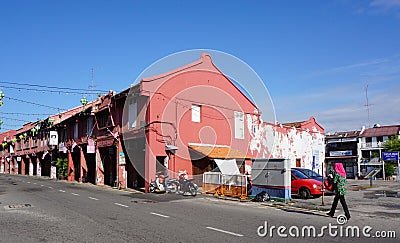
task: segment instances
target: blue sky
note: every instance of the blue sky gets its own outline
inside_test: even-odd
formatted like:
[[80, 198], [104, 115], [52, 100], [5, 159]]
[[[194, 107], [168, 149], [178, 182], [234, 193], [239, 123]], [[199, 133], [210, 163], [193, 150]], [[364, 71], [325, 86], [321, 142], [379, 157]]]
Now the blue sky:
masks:
[[[0, 118], [3, 122], [1, 132], [17, 128], [26, 121], [33, 121], [46, 116], [13, 114], [18, 113], [38, 114], [57, 113], [57, 110], [21, 102], [14, 99], [65, 109], [78, 106], [82, 95], [60, 92], [42, 92], [25, 89], [33, 86], [19, 86], [12, 83], [87, 89], [91, 84], [91, 68], [94, 67], [94, 89], [122, 91], [130, 86], [144, 69], [159, 59], [176, 52], [192, 49], [212, 49], [228, 53], [241, 59], [254, 69], [263, 81], [274, 103], [277, 120], [281, 123], [306, 120], [312, 115], [329, 132], [353, 130], [376, 123], [383, 125], [400, 124], [400, 0], [328, 1], [99, 1], [16, 1], [0, 1], [0, 87], [9, 99], [4, 99], [4, 105], [0, 107]], [[369, 122], [366, 104], [366, 90], [367, 84], [370, 115]]]

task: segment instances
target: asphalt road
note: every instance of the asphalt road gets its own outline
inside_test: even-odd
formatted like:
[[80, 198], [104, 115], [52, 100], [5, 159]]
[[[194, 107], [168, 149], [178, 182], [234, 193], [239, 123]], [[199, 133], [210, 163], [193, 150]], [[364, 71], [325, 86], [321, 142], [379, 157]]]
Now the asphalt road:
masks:
[[[360, 240], [374, 242], [376, 238], [366, 238], [360, 233], [361, 237], [345, 237], [345, 226], [356, 226], [360, 228], [367, 226], [373, 228], [369, 233], [374, 236], [375, 231], [389, 230], [388, 226], [392, 226], [391, 231], [395, 230], [398, 238], [399, 220], [393, 220], [389, 223], [383, 218], [373, 218], [355, 213], [347, 224], [343, 225], [338, 224], [337, 219], [328, 217], [322, 212], [289, 208], [276, 208], [248, 202], [244, 203], [226, 200], [221, 200], [208, 196], [186, 197], [174, 194], [145, 194], [138, 192], [127, 192], [85, 184], [56, 181], [33, 177], [0, 174], [0, 242], [257, 242], [276, 241], [291, 242], [295, 241], [306, 242], [323, 240], [329, 242], [348, 241], [359, 242]], [[307, 237], [301, 237], [305, 226], [314, 226], [317, 236], [325, 226], [322, 237], [309, 236], [306, 228], [304, 233]], [[395, 242], [396, 238], [385, 238], [385, 240]], [[279, 236], [277, 229], [281, 226], [281, 235], [288, 237]], [[344, 229], [340, 238], [340, 228]], [[332, 228], [330, 233], [328, 228], [329, 224]], [[299, 237], [295, 237], [298, 228]], [[265, 229], [269, 229], [264, 237]], [[331, 236], [336, 232], [338, 236]]]

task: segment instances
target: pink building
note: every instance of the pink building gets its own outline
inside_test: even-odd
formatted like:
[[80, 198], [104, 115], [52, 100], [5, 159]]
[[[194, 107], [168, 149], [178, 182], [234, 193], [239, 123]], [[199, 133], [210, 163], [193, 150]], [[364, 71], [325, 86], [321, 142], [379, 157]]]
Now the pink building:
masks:
[[[129, 158], [133, 163], [136, 170], [144, 176], [146, 184], [155, 177], [156, 171], [167, 169], [173, 172], [185, 170], [191, 175], [200, 175], [215, 168], [214, 159], [236, 159], [238, 164], [242, 164], [242, 170], [244, 170], [243, 162], [249, 158], [247, 154], [250, 137], [246, 122], [246, 115], [259, 116], [258, 108], [213, 64], [211, 57], [207, 54], [203, 54], [199, 60], [178, 69], [149, 78], [142, 79], [140, 83], [132, 88], [125, 104], [123, 135]], [[201, 181], [201, 176], [194, 178]]]
[[16, 131], [14, 130], [10, 130], [8, 131], [0, 134], [0, 140], [2, 145], [0, 148], [0, 173], [12, 174], [16, 174], [17, 172], [11, 156], [14, 152], [12, 141], [16, 133]]

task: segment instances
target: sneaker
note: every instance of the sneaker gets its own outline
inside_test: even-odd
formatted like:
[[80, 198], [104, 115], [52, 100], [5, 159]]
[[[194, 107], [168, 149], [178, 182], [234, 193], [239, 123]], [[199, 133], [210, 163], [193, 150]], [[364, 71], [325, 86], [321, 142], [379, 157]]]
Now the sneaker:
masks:
[[331, 217], [334, 217], [334, 215], [329, 212], [325, 214], [329, 216]]

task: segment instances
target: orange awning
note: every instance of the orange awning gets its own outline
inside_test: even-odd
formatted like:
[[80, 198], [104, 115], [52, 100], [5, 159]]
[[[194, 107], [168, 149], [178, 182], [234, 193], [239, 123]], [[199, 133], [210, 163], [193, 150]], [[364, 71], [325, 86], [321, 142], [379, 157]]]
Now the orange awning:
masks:
[[216, 145], [190, 144], [189, 143], [188, 148], [196, 152], [201, 154], [206, 157], [210, 159], [251, 159], [251, 157], [245, 154], [240, 151], [233, 149], [228, 146]]

